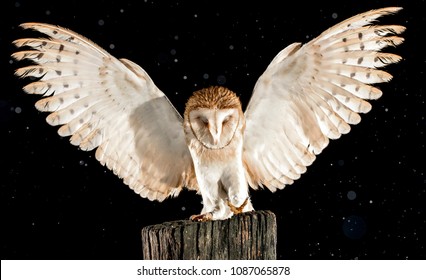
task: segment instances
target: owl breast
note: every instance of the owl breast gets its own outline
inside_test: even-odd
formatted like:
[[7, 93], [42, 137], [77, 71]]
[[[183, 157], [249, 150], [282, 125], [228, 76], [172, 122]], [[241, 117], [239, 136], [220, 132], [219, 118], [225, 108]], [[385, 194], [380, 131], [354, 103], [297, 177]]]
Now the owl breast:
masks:
[[[196, 178], [203, 201], [203, 209], [201, 213], [213, 213], [213, 219], [226, 219], [232, 217], [232, 213], [227, 203], [230, 202], [234, 205], [240, 205], [248, 198], [248, 186], [242, 161], [242, 153], [243, 139], [241, 131], [237, 131], [228, 145], [220, 149], [210, 149], [203, 145], [190, 130], [192, 130], [185, 125], [188, 146], [193, 161]], [[246, 211], [252, 210], [251, 203]]]

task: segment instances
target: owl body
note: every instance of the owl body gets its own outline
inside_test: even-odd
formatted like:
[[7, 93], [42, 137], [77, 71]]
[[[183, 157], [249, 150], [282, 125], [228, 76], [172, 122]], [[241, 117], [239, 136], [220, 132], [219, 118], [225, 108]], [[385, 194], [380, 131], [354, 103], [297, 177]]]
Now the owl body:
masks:
[[298, 180], [332, 139], [336, 139], [350, 131], [350, 126], [361, 122], [360, 114], [368, 112], [372, 108], [368, 100], [379, 98], [383, 93], [372, 84], [391, 81], [392, 76], [379, 68], [400, 61], [401, 56], [381, 51], [385, 48], [398, 46], [404, 40], [399, 36], [406, 28], [399, 25], [373, 25], [377, 18], [398, 12], [401, 8], [391, 7], [369, 11], [352, 17], [330, 28], [306, 44], [293, 43], [279, 53], [257, 81], [247, 108], [243, 111], [238, 95], [226, 88], [214, 86], [194, 92], [187, 101], [183, 118], [141, 67], [126, 59], [117, 59], [88, 39], [68, 29], [41, 23], [23, 23], [21, 27], [35, 30], [48, 36], [47, 38], [26, 38], [13, 41], [16, 46], [23, 49], [12, 54], [15, 60], [28, 60], [35, 63], [15, 70], [17, 76], [36, 78], [23, 88], [28, 94], [40, 94], [44, 97], [36, 103], [36, 109], [50, 113], [46, 121], [51, 125], [60, 125], [58, 132], [61, 136], [71, 136], [70, 142], [85, 151], [96, 149], [95, 158], [109, 168], [140, 196], [159, 201], [178, 195], [183, 188], [197, 191], [202, 196], [203, 206], [201, 214], [192, 216], [193, 220], [225, 219], [242, 212], [253, 210], [249, 195], [249, 187], [256, 189], [265, 187], [273, 192]]
[[[193, 139], [189, 147], [193, 162], [199, 190], [202, 197], [203, 207], [201, 214], [211, 213], [213, 219], [225, 219], [230, 217], [234, 214], [229, 207], [229, 203], [235, 206], [241, 206], [249, 196], [249, 190], [242, 161], [242, 139], [239, 140], [235, 139], [235, 143], [231, 143], [229, 147], [224, 148], [219, 151], [208, 150], [204, 147], [200, 147], [201, 143], [193, 143], [198, 141]], [[243, 208], [243, 212], [253, 210], [250, 200]], [[240, 146], [235, 150], [229, 151], [235, 146]]]
[[240, 212], [253, 210], [249, 197], [249, 191], [243, 164], [243, 146], [245, 123], [245, 118], [238, 98], [235, 93], [224, 87], [210, 87], [194, 93], [187, 103], [184, 120], [184, 128], [186, 140], [192, 159], [199, 189], [203, 202], [203, 207], [200, 218], [204, 219], [206, 214], [215, 219], [225, 219], [230, 217], [234, 214], [229, 205], [233, 205], [237, 208], [243, 205]]

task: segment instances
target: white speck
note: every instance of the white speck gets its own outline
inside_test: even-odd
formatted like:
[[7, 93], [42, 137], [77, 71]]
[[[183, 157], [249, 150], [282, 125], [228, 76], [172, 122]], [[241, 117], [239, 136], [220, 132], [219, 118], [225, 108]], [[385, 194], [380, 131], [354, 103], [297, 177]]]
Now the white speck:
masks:
[[194, 14], [194, 18], [197, 18], [199, 16], [196, 14]]
[[203, 77], [204, 79], [208, 79], [209, 78], [209, 74], [205, 73], [204, 75], [203, 73]]
[[87, 163], [84, 162], [86, 161], [80, 160], [79, 163], [80, 166], [87, 166]]
[[234, 46], [232, 45], [230, 45], [229, 48], [230, 50], [234, 50]]
[[176, 50], [174, 49], [173, 48], [170, 52], [171, 55], [176, 55]]
[[22, 111], [23, 110], [19, 107], [17, 107], [14, 109], [15, 113], [20, 114]]
[[120, 9], [120, 13], [124, 13], [124, 9]]
[[178, 34], [177, 36], [176, 34], [174, 37], [175, 40], [178, 40], [179, 38]]
[[184, 78], [182, 79], [187, 80], [188, 77], [186, 75], [182, 77]]
[[11, 64], [15, 63], [14, 62], [13, 59], [10, 59], [9, 62]]
[[51, 15], [51, 11], [50, 10], [46, 10], [45, 14], [47, 15]]
[[183, 211], [187, 210], [185, 209], [187, 208], [183, 206], [181, 209]]
[[390, 110], [387, 108], [385, 108], [384, 111], [387, 112]]
[[112, 42], [109, 46], [110, 49], [114, 49], [115, 47], [115, 46]]
[[103, 26], [105, 23], [103, 19], [100, 19], [98, 22], [98, 24], [99, 26]]
[[333, 19], [337, 19], [338, 15], [337, 13], [332, 13], [332, 17]]
[[174, 58], [174, 62], [177, 63], [178, 61], [177, 57], [175, 60]]
[[371, 200], [368, 202], [371, 204], [374, 202]]

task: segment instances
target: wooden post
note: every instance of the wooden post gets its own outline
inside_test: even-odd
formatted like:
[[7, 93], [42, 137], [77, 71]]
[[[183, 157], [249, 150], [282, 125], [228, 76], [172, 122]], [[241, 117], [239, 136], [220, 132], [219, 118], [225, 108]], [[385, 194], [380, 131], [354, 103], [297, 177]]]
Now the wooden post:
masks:
[[254, 260], [271, 259], [276, 259], [277, 228], [275, 215], [270, 211], [253, 211], [234, 216], [230, 219], [204, 222], [195, 222], [188, 220], [182, 220], [144, 227], [142, 230], [142, 242], [143, 258], [147, 260], [200, 259], [208, 260], [217, 259], [250, 259]]

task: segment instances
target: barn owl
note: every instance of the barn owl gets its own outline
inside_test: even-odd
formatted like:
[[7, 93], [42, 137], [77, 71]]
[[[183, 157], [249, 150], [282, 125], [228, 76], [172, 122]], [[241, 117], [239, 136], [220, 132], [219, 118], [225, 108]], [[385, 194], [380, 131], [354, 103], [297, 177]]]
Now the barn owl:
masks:
[[70, 142], [84, 150], [96, 150], [96, 159], [109, 168], [140, 196], [153, 200], [163, 201], [167, 197], [176, 197], [183, 188], [197, 191], [202, 197], [203, 207], [201, 213], [190, 217], [194, 222], [230, 218], [233, 214], [254, 210], [249, 195], [249, 187], [256, 189], [265, 187], [274, 192], [292, 183], [300, 177], [328, 144], [330, 139], [336, 139], [349, 132], [350, 126], [360, 122], [360, 114], [369, 112], [372, 106], [366, 100], [379, 98], [383, 93], [371, 84], [387, 82], [393, 77], [379, 68], [401, 60], [400, 56], [380, 51], [385, 47], [400, 45], [404, 40], [399, 36], [406, 28], [398, 25], [373, 25], [376, 19], [384, 15], [396, 13], [402, 8], [391, 7], [368, 11], [350, 18], [330, 28], [306, 44], [293, 43], [278, 53], [256, 83], [249, 103], [244, 112], [238, 96], [231, 90], [221, 86], [214, 86], [198, 90], [188, 99], [183, 117], [177, 111], [164, 94], [141, 67], [127, 59], [117, 59], [90, 40], [65, 28], [41, 23], [23, 23], [21, 27], [44, 33], [48, 37], [19, 39], [13, 42], [20, 49], [12, 55], [15, 60], [29, 60], [35, 63], [16, 69], [16, 76], [37, 78], [23, 88], [26, 93], [44, 95], [35, 105], [38, 110], [50, 112], [46, 121], [52, 126], [60, 125], [58, 132], [61, 136], [70, 136]]

